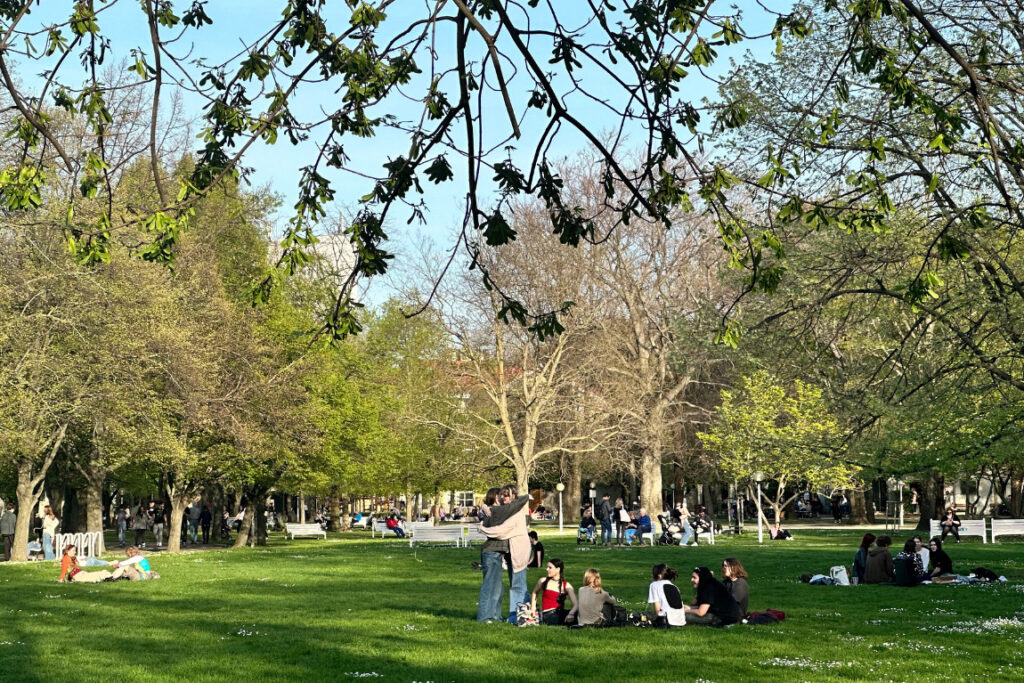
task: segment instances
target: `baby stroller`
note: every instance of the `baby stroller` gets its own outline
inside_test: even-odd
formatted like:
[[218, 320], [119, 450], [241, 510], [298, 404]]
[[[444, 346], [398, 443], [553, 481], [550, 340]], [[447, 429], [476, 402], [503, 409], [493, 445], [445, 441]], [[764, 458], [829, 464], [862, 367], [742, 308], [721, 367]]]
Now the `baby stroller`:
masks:
[[673, 520], [668, 520], [660, 513], [658, 517], [662, 532], [657, 541], [657, 545], [679, 545], [681, 539], [683, 535], [683, 531], [681, 526]]

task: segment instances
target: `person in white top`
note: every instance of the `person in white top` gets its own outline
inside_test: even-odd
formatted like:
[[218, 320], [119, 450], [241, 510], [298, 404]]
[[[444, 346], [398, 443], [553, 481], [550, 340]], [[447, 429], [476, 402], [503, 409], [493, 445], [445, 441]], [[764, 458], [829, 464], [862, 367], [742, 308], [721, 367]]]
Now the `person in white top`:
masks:
[[929, 565], [930, 561], [930, 551], [928, 547], [923, 545], [922, 537], [916, 534], [913, 538], [915, 543], [916, 553], [921, 557], [922, 565], [926, 570]]
[[652, 569], [652, 582], [649, 588], [648, 602], [653, 604], [654, 608], [652, 620], [656, 626], [685, 626], [685, 615], [684, 606], [678, 589], [672, 582], [678, 575], [676, 570], [664, 564], [657, 564]]
[[44, 558], [47, 560], [55, 560], [55, 537], [60, 524], [60, 519], [56, 518], [50, 505], [45, 505], [42, 523], [43, 546]]

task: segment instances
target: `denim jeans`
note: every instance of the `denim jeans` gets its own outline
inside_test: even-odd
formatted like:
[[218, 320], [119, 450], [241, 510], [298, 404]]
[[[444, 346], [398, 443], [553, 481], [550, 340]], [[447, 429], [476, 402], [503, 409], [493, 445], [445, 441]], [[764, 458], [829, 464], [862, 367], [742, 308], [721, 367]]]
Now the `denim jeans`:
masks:
[[126, 524], [119, 523], [117, 528], [118, 532], [118, 540], [121, 545], [125, 545]]
[[611, 543], [612, 533], [612, 523], [610, 518], [601, 519], [601, 542], [609, 544]]
[[197, 543], [198, 536], [198, 532], [199, 520], [197, 519], [194, 520], [190, 519], [189, 522], [189, 538], [193, 544]]
[[680, 540], [680, 545], [688, 545], [692, 540], [694, 536], [692, 528], [687, 525], [683, 527], [683, 534]]
[[477, 621], [496, 620], [501, 619], [502, 585], [502, 553], [494, 552], [481, 552], [481, 562], [483, 577], [479, 596]]
[[508, 623], [516, 623], [517, 607], [521, 603], [530, 601], [530, 595], [527, 586], [527, 571], [525, 568], [518, 572], [512, 572], [510, 567], [509, 614]]
[[88, 557], [86, 558], [82, 558], [79, 562], [81, 566], [106, 566], [110, 563], [93, 557]]
[[156, 541], [157, 546], [163, 545], [164, 527], [164, 523], [158, 523], [153, 525], [153, 531]]
[[54, 538], [49, 534], [43, 532], [42, 539], [44, 556], [45, 560], [55, 560], [54, 542]]

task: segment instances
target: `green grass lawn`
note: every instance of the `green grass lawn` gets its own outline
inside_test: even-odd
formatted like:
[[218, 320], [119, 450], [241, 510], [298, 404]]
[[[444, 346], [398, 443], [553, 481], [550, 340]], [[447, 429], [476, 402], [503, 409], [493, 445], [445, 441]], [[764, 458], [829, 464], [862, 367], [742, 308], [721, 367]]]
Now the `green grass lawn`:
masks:
[[[719, 568], [723, 556], [738, 556], [751, 574], [751, 609], [784, 609], [789, 619], [776, 626], [658, 630], [633, 628], [576, 630], [485, 625], [474, 622], [480, 574], [469, 567], [480, 551], [445, 547], [409, 548], [406, 542], [372, 539], [360, 532], [329, 539], [286, 542], [276, 535], [269, 548], [151, 557], [161, 581], [88, 585], [55, 583], [59, 572], [52, 564], [0, 565], [0, 679], [18, 681], [134, 680], [139, 681], [223, 681], [380, 679], [394, 681], [586, 680], [612, 681], [863, 680], [1023, 680], [1024, 668], [1024, 543], [948, 545], [957, 570], [983, 565], [1007, 576], [1009, 583], [988, 586], [856, 587], [811, 587], [796, 579], [803, 571], [824, 572], [833, 564], [849, 565], [860, 534], [833, 530], [799, 533], [797, 541], [756, 546], [756, 536], [721, 537], [715, 546], [619, 549], [578, 547], [570, 536], [544, 538], [549, 557], [562, 557], [574, 586], [591, 565], [601, 570], [606, 587], [629, 609], [643, 609], [652, 565], [663, 560], [679, 569], [684, 600], [693, 596], [687, 578], [695, 564]], [[541, 570], [530, 570], [531, 588]]]

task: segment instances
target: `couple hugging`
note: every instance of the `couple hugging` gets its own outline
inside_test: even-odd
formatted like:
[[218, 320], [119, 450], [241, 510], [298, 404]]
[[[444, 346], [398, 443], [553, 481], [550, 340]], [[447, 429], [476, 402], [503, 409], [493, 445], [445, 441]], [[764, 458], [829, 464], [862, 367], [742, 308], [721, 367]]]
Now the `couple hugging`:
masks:
[[527, 586], [526, 569], [531, 557], [531, 545], [528, 535], [527, 522], [529, 518], [528, 495], [519, 496], [516, 486], [508, 485], [501, 488], [490, 488], [485, 496], [481, 510], [480, 531], [488, 537], [481, 550], [481, 568], [483, 572], [483, 579], [479, 597], [477, 620], [488, 623], [505, 621], [502, 611], [502, 577], [503, 565], [507, 569], [509, 580], [509, 612], [508, 621], [514, 621], [518, 604], [531, 601]]

